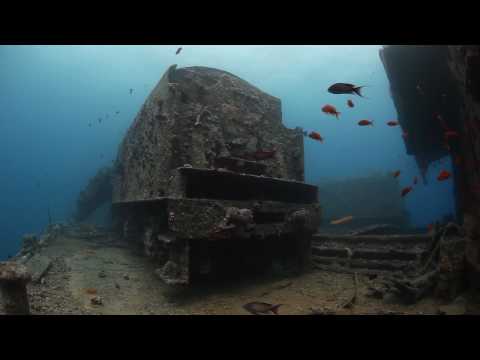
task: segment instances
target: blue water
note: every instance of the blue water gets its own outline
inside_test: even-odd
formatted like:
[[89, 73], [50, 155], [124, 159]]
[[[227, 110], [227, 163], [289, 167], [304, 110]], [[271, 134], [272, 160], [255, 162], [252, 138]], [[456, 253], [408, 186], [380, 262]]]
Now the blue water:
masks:
[[[299, 127], [320, 132], [326, 141], [322, 144], [305, 138], [305, 157], [306, 181], [312, 183], [325, 179], [363, 176], [375, 172], [401, 170], [400, 184], [407, 187], [418, 172], [413, 156], [406, 155], [400, 128], [387, 127], [384, 122], [398, 118], [389, 93], [388, 82], [378, 54], [379, 46], [183, 46], [183, 51], [176, 57], [177, 46], [0, 46], [0, 260], [18, 251], [21, 234], [41, 231], [48, 222], [48, 207], [54, 221], [70, 220], [78, 193], [101, 166], [108, 165], [115, 157], [119, 143], [149, 93], [169, 66], [175, 62], [179, 66], [207, 66], [229, 71], [282, 100], [284, 124], [288, 127]], [[427, 187], [421, 182], [404, 200], [414, 225], [423, 226], [453, 212], [452, 181], [438, 183], [435, 178], [440, 168], [429, 168]], [[351, 96], [330, 94], [325, 90], [334, 82], [346, 82], [370, 86], [362, 90], [368, 99]], [[341, 113], [340, 121], [319, 111], [327, 103], [334, 105]], [[357, 122], [361, 119], [374, 120], [375, 127], [358, 127]], [[352, 99], [356, 105], [352, 110], [346, 106], [347, 99]], [[450, 170], [448, 162], [441, 167]]]

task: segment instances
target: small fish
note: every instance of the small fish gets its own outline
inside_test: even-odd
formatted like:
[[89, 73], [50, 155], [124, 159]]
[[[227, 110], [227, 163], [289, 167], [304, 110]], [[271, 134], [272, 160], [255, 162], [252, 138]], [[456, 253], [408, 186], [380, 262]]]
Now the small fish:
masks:
[[321, 110], [325, 113], [331, 115], [336, 116], [337, 120], [338, 118], [338, 117], [341, 113], [337, 111], [335, 107], [329, 104], [328, 104], [324, 106], [323, 106]]
[[322, 144], [324, 140], [323, 138], [318, 132], [313, 131], [308, 135], [311, 139], [319, 141], [320, 141]]
[[438, 176], [437, 175], [437, 180], [439, 181], [443, 181], [448, 179], [449, 177], [450, 179], [451, 173], [445, 170], [442, 170]]
[[348, 216], [335, 220], [331, 221], [330, 224], [335, 225], [337, 225], [349, 222], [352, 220], [353, 220], [353, 216]]
[[303, 131], [303, 134], [305, 137], [308, 136], [308, 131]]
[[400, 175], [401, 171], [399, 170], [398, 170], [393, 173], [393, 177], [396, 178]]
[[353, 101], [349, 99], [347, 102], [347, 105], [351, 108], [355, 107], [354, 106], [354, 105]]
[[11, 259], [12, 257], [13, 256], [9, 254], [7, 257], [7, 259]]
[[120, 112], [121, 111], [116, 111], [115, 113], [117, 116]]
[[456, 131], [448, 130], [450, 131], [445, 131], [444, 136], [447, 140], [450, 137], [458, 137], [459, 135]]
[[277, 304], [275, 305], [267, 303], [261, 302], [252, 302], [244, 305], [243, 304], [243, 308], [247, 311], [254, 315], [263, 314], [274, 313], [272, 314], [278, 315], [278, 308], [283, 304]]
[[133, 92], [133, 90], [131, 87], [129, 90], [130, 96]]
[[89, 122], [88, 127], [91, 127], [93, 125], [90, 123]]
[[413, 187], [411, 186], [407, 186], [409, 187], [404, 187], [406, 188], [402, 189], [401, 193], [401, 197], [403, 197], [407, 195], [407, 194], [413, 190]]
[[103, 118], [98, 118], [98, 122], [101, 123], [102, 119]]
[[179, 47], [176, 51], [176, 55], [177, 55], [182, 51], [182, 47]]
[[96, 295], [97, 293], [97, 289], [93, 288], [89, 288], [85, 289], [85, 292], [90, 295]]
[[405, 141], [408, 137], [408, 133], [409, 132], [405, 131], [402, 133], [402, 137]]
[[390, 121], [386, 123], [388, 124], [387, 125], [392, 127], [395, 126], [399, 125], [398, 121]]
[[427, 227], [428, 232], [431, 232], [433, 229], [433, 224], [429, 224]]
[[328, 88], [328, 92], [335, 94], [356, 94], [359, 96], [363, 97], [361, 93], [361, 89], [365, 86], [357, 86], [352, 84], [346, 83], [335, 83]]
[[413, 182], [414, 185], [417, 185], [418, 183], [418, 178], [419, 177], [415, 176]]
[[358, 122], [358, 125], [363, 126], [369, 126], [367, 125], [373, 126], [373, 121], [366, 120], [362, 120]]
[[257, 160], [263, 160], [268, 159], [274, 157], [276, 150], [268, 151], [260, 150], [258, 150], [250, 156]]

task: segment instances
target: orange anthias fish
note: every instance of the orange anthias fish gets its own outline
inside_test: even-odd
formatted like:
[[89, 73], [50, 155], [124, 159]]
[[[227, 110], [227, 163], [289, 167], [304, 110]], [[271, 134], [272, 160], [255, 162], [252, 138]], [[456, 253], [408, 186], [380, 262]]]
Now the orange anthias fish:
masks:
[[373, 126], [373, 121], [366, 120], [362, 120], [358, 122], [358, 125], [363, 126], [369, 126], [367, 125]]
[[395, 126], [399, 125], [398, 121], [390, 121], [386, 123], [388, 124], [387, 125], [392, 127]]
[[450, 137], [458, 137], [459, 135], [456, 131], [448, 130], [450, 131], [445, 131], [444, 135], [447, 140]]
[[431, 232], [433, 229], [433, 224], [429, 224], [427, 227], [428, 232]]
[[351, 108], [355, 107], [354, 106], [354, 105], [353, 101], [349, 99], [347, 102], [347, 105]]
[[439, 181], [443, 181], [448, 179], [449, 177], [450, 179], [451, 173], [445, 170], [442, 170], [438, 176], [437, 179]]
[[259, 150], [252, 154], [252, 157], [256, 160], [263, 160], [268, 159], [274, 157], [276, 150], [269, 151]]
[[398, 170], [393, 173], [393, 177], [396, 178], [400, 175], [401, 171], [399, 170]]
[[337, 111], [335, 107], [329, 104], [323, 106], [321, 110], [325, 113], [331, 115], [336, 116], [337, 120], [340, 114], [341, 113]]
[[407, 186], [409, 187], [405, 187], [401, 192], [401, 197], [403, 197], [407, 195], [407, 194], [413, 190], [413, 187], [411, 186]]
[[353, 220], [353, 216], [348, 216], [335, 220], [331, 221], [330, 224], [335, 225], [337, 225], [349, 222], [349, 221]]
[[312, 131], [308, 136], [313, 139], [321, 142], [322, 144], [324, 140], [323, 138], [318, 132]]
[[415, 176], [413, 182], [414, 185], [417, 185], [418, 184], [418, 180], [417, 176]]

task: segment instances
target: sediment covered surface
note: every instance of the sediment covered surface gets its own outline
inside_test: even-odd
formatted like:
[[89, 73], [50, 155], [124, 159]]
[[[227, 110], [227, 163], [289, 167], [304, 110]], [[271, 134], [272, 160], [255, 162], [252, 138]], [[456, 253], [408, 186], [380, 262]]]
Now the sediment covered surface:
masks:
[[322, 314], [411, 314], [462, 313], [475, 311], [467, 306], [465, 300], [461, 297], [451, 304], [443, 304], [429, 298], [423, 299], [415, 305], [390, 304], [384, 300], [370, 297], [370, 287], [377, 287], [382, 281], [381, 275], [374, 278], [370, 275], [358, 275], [358, 296], [354, 306], [349, 309], [341, 308], [352, 296], [354, 290], [352, 274], [328, 272], [313, 270], [300, 276], [278, 275], [269, 275], [224, 283], [206, 284], [185, 291], [173, 290], [162, 283], [154, 274], [154, 268], [144, 256], [137, 254], [111, 236], [75, 237], [71, 232], [58, 237], [42, 249], [42, 254], [53, 259], [52, 265], [40, 282], [28, 284], [28, 290], [32, 314], [152, 314], [167, 315], [210, 314], [249, 315], [241, 306], [254, 301], [285, 304], [279, 310], [280, 315], [311, 314], [313, 309]]

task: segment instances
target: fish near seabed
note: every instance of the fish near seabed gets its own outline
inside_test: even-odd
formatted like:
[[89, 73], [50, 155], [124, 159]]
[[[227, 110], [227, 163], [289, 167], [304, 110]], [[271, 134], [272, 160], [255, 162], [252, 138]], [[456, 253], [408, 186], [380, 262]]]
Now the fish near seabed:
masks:
[[254, 315], [263, 314], [274, 313], [272, 314], [278, 315], [278, 308], [283, 304], [275, 304], [275, 305], [267, 303], [261, 302], [252, 302], [247, 304], [243, 305], [243, 308], [247, 311]]
[[176, 55], [177, 55], [181, 52], [182, 48], [183, 47], [179, 47], [176, 51]]
[[364, 97], [361, 93], [361, 89], [365, 86], [357, 86], [353, 84], [345, 83], [335, 83], [328, 88], [328, 92], [335, 94], [356, 94], [361, 97]]
[[337, 225], [349, 222], [352, 220], [353, 220], [353, 216], [347, 216], [340, 219], [335, 220], [330, 222], [330, 224], [335, 225]]

